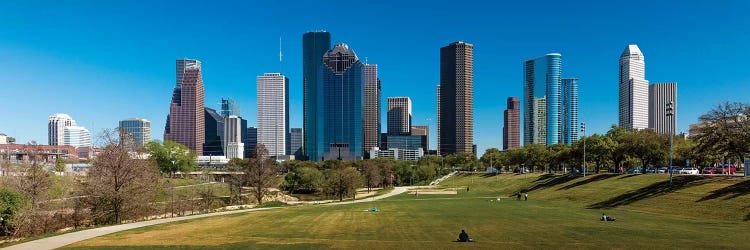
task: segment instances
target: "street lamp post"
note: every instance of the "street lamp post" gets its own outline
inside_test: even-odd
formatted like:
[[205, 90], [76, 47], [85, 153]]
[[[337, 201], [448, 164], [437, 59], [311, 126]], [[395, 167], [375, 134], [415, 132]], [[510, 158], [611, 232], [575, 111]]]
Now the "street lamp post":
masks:
[[[673, 151], [673, 136], [674, 132], [672, 127], [670, 126], [669, 136], [670, 138], [670, 151], [669, 172], [670, 172], [669, 179], [670, 187], [672, 187], [672, 179]], [[671, 101], [666, 104], [666, 117], [668, 121], [669, 119], [670, 118], [674, 118], [673, 102]]]
[[586, 157], [586, 131], [585, 122], [581, 122], [581, 131], [583, 135], [583, 175], [585, 178], [587, 170]]

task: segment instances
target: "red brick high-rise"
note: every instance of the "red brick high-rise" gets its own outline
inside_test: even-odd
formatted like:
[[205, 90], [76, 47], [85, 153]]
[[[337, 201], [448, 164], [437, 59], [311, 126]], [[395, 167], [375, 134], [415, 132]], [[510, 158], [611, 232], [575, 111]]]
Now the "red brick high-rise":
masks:
[[178, 59], [176, 63], [177, 69], [177, 85], [174, 90], [170, 107], [170, 112], [167, 118], [164, 135], [164, 140], [173, 141], [184, 145], [194, 151], [199, 155], [202, 155], [202, 151], [205, 140], [204, 88], [202, 78], [201, 65], [200, 61], [192, 59]]
[[509, 97], [507, 100], [507, 108], [504, 112], [503, 142], [503, 150], [518, 148], [520, 147], [520, 102], [518, 97]]

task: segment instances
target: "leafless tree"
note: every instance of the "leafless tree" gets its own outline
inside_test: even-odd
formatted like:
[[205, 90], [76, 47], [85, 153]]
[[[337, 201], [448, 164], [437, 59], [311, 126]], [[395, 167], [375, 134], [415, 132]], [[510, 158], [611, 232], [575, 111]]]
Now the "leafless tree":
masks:
[[46, 199], [49, 190], [51, 186], [51, 181], [49, 171], [47, 171], [42, 163], [42, 151], [39, 145], [34, 141], [23, 147], [25, 152], [26, 152], [30, 163], [22, 165], [23, 174], [16, 179], [17, 190], [23, 194], [29, 199], [32, 211], [39, 205], [38, 204]]
[[253, 194], [258, 204], [262, 204], [263, 197], [268, 193], [269, 188], [273, 186], [276, 182], [277, 168], [276, 162], [270, 158], [267, 150], [263, 144], [257, 144], [253, 151], [254, 158], [249, 160], [249, 166], [244, 168], [245, 172], [244, 174], [247, 179], [247, 183], [253, 191]]
[[87, 203], [91, 210], [92, 219], [98, 223], [119, 223], [127, 219], [134, 219], [147, 214], [152, 209], [150, 205], [155, 198], [158, 187], [158, 170], [154, 162], [150, 160], [138, 159], [129, 153], [125, 145], [113, 142], [118, 140], [112, 138], [112, 133], [105, 134], [103, 140], [108, 143], [94, 161], [83, 189]]

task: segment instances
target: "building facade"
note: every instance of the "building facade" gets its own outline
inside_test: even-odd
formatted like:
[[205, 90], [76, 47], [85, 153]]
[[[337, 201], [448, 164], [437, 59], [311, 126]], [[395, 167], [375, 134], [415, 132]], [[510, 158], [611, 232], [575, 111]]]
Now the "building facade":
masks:
[[83, 127], [79, 126], [65, 126], [64, 129], [64, 141], [63, 145], [68, 146], [72, 146], [77, 148], [80, 147], [91, 147], [91, 136], [89, 130]]
[[563, 78], [561, 88], [561, 126], [560, 128], [561, 132], [560, 143], [571, 145], [579, 139], [578, 133], [579, 129], [579, 121], [578, 116], [579, 112], [578, 101], [578, 78]]
[[184, 145], [198, 154], [202, 156], [203, 145], [205, 142], [205, 128], [204, 91], [200, 61], [192, 59], [179, 59], [176, 61], [177, 71], [177, 83], [174, 89], [170, 106], [170, 110], [165, 127], [164, 136], [164, 141], [173, 141]]
[[303, 34], [303, 121], [303, 150], [305, 157], [315, 161], [319, 160], [318, 156], [322, 154], [318, 151], [319, 142], [318, 127], [319, 125], [318, 120], [320, 113], [318, 105], [321, 101], [319, 99], [319, 83], [318, 72], [322, 65], [323, 57], [331, 47], [331, 36], [329, 32], [323, 31], [316, 31], [314, 32], [308, 32]]
[[245, 144], [246, 157], [249, 158], [254, 157], [252, 153], [255, 148], [257, 144], [257, 136], [258, 132], [256, 127], [247, 127], [245, 140], [243, 141]]
[[385, 145], [387, 149], [395, 148], [404, 149], [416, 149], [420, 148], [424, 149], [425, 140], [425, 136], [415, 135], [386, 135], [386, 141]]
[[237, 116], [232, 115], [224, 118], [225, 129], [224, 127], [224, 154], [228, 159], [237, 158], [244, 158], [244, 144], [242, 141], [242, 123], [241, 119]]
[[224, 140], [222, 139], [224, 135], [224, 131], [225, 127], [224, 118], [216, 112], [216, 110], [206, 107], [204, 107], [205, 127], [204, 131], [205, 137], [205, 141], [203, 145], [203, 156], [220, 156], [224, 155]]
[[370, 154], [373, 159], [378, 158], [388, 158], [396, 160], [412, 161], [416, 161], [420, 159], [424, 154], [424, 150], [420, 149], [422, 148], [412, 150], [408, 149], [400, 149], [396, 148], [388, 149], [381, 149], [377, 147], [371, 149]]
[[377, 64], [364, 64], [364, 77], [365, 79], [364, 94], [363, 129], [363, 144], [364, 152], [368, 154], [370, 149], [377, 147], [380, 143], [379, 137], [381, 132], [381, 83], [378, 77]]
[[301, 159], [303, 156], [303, 150], [302, 152], [303, 144], [303, 137], [304, 137], [302, 128], [291, 128], [290, 131], [290, 149], [287, 155], [294, 155], [296, 160], [297, 159]]
[[257, 96], [258, 108], [257, 112], [258, 130], [258, 143], [263, 144], [268, 151], [269, 156], [276, 157], [282, 156], [287, 154], [287, 139], [289, 131], [289, 79], [280, 73], [266, 73], [261, 76], [257, 76]]
[[538, 144], [551, 145], [559, 143], [560, 135], [560, 96], [561, 74], [562, 63], [561, 54], [557, 53], [552, 53], [542, 56], [525, 61], [524, 74], [524, 108], [523, 106], [524, 120], [523, 128], [524, 132], [524, 145], [531, 144]]
[[423, 148], [425, 152], [429, 151], [429, 140], [430, 136], [429, 129], [429, 125], [413, 125], [415, 126], [411, 126], [411, 135], [416, 136], [422, 136], [423, 138]]
[[64, 145], [64, 128], [67, 126], [77, 126], [76, 122], [70, 115], [58, 113], [53, 115], [49, 116], [48, 125], [48, 145], [54, 146], [57, 145]]
[[[655, 83], [649, 86], [649, 128], [660, 134], [676, 134], [675, 130], [676, 126], [677, 103], [676, 96], [676, 89], [677, 83], [673, 82], [667, 83]], [[667, 104], [671, 102], [672, 104], [672, 116], [667, 116], [666, 110]]]
[[362, 142], [363, 130], [363, 122], [364, 66], [350, 47], [345, 44], [336, 44], [333, 49], [329, 50], [323, 58], [323, 65], [319, 66], [318, 83], [322, 86], [318, 87], [317, 121], [318, 125], [316, 134], [317, 138], [317, 154], [314, 160], [336, 159], [351, 160], [362, 159], [364, 150]]
[[146, 145], [151, 139], [151, 123], [149, 120], [141, 118], [130, 118], [119, 121], [119, 127], [121, 132], [121, 141], [125, 138], [122, 133], [126, 133], [128, 137], [132, 139], [136, 147], [142, 147]]
[[224, 99], [222, 97], [221, 102], [221, 111], [220, 113], [222, 117], [227, 117], [232, 115], [241, 116], [240, 112], [240, 108], [236, 101], [230, 98]]
[[649, 100], [649, 83], [645, 78], [645, 57], [637, 45], [633, 44], [627, 46], [619, 58], [619, 107], [618, 111], [619, 121], [619, 126], [628, 130], [648, 128], [649, 116], [648, 110]]
[[503, 140], [503, 150], [515, 149], [520, 147], [520, 102], [518, 97], [509, 97], [507, 100], [507, 106], [504, 112]]
[[410, 97], [387, 97], [387, 133], [390, 135], [411, 135], [412, 113], [412, 105]]
[[439, 100], [438, 104], [439, 114], [438, 120], [439, 150], [440, 154], [449, 154], [461, 152], [471, 152], [473, 143], [473, 45], [471, 44], [459, 41], [450, 44], [440, 49], [440, 71]]

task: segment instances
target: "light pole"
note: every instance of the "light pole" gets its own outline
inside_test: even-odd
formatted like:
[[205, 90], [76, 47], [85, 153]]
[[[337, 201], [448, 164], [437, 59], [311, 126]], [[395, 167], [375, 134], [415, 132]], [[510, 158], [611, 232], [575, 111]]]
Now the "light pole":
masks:
[[[670, 153], [669, 170], [670, 174], [669, 179], [670, 187], [672, 187], [672, 176], [673, 154], [673, 136], [674, 132], [672, 127], [670, 126], [669, 136], [670, 138]], [[674, 118], [673, 101], [671, 101], [666, 104], [666, 117], [668, 121], [670, 118]], [[669, 123], [670, 125], [675, 123]]]
[[587, 170], [586, 159], [586, 131], [585, 122], [581, 122], [581, 126], [580, 124], [582, 135], [583, 133], [583, 175], [585, 178]]

